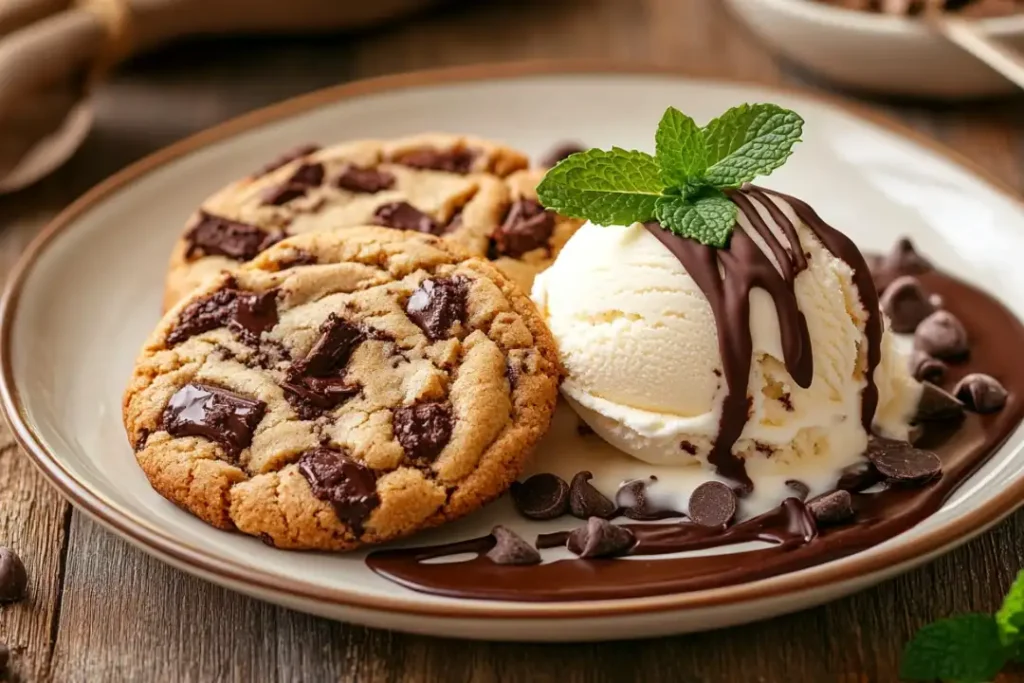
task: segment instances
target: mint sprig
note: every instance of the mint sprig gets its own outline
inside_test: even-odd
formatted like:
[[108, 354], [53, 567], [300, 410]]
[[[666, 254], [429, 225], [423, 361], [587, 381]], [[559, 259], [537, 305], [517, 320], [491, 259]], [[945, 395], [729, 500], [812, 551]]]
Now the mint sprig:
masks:
[[785, 163], [801, 136], [803, 120], [795, 113], [773, 104], [746, 104], [731, 109], [702, 128], [676, 108], [668, 108], [660, 121], [655, 138], [655, 155], [615, 148], [609, 151], [594, 149], [572, 155], [551, 169], [538, 186], [538, 196], [543, 206], [569, 216], [588, 220], [599, 225], [629, 224], [656, 220], [667, 230], [710, 246], [725, 248], [736, 223], [737, 209], [724, 192], [769, 173]]
[[1020, 631], [1024, 625], [1024, 570], [1017, 576], [996, 616], [984, 614], [967, 614], [937, 621], [920, 629], [905, 649], [900, 671], [900, 678], [910, 681], [928, 681], [939, 680], [960, 683], [987, 683], [993, 680], [1006, 663], [1019, 657], [1024, 647], [1024, 634]]

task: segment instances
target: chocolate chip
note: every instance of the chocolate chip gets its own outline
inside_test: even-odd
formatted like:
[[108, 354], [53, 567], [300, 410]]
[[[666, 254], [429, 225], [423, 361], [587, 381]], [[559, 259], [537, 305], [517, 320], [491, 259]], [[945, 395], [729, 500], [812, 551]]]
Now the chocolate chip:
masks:
[[906, 334], [913, 333], [921, 322], [936, 310], [916, 277], [910, 276], [901, 276], [892, 282], [880, 298], [880, 304], [883, 311], [888, 317], [891, 323], [891, 328], [895, 333]]
[[496, 255], [517, 258], [530, 251], [548, 246], [555, 227], [554, 213], [546, 211], [539, 202], [529, 199], [521, 199], [512, 204], [503, 223], [491, 234]]
[[285, 183], [280, 185], [268, 188], [262, 193], [261, 198], [263, 204], [271, 206], [282, 206], [298, 198], [305, 196], [307, 188], [303, 186]]
[[914, 335], [914, 344], [916, 348], [940, 359], [960, 359], [967, 355], [969, 349], [967, 333], [961, 322], [950, 312], [942, 310], [932, 314], [919, 324]]
[[542, 159], [540, 163], [542, 167], [548, 168], [552, 167], [569, 156], [576, 153], [586, 151], [586, 148], [578, 143], [572, 142], [562, 142], [553, 147]]
[[287, 182], [292, 185], [308, 188], [317, 187], [323, 184], [325, 173], [325, 169], [322, 163], [306, 163], [299, 167]]
[[350, 164], [345, 167], [337, 179], [336, 183], [339, 188], [358, 193], [375, 193], [390, 189], [394, 186], [395, 178], [391, 173], [374, 168], [363, 168]]
[[405, 307], [406, 313], [413, 322], [420, 327], [431, 341], [435, 341], [447, 338], [453, 325], [457, 322], [465, 322], [467, 315], [467, 304], [468, 282], [461, 276], [435, 280], [426, 280], [412, 293]]
[[566, 544], [570, 551], [582, 558], [607, 558], [625, 555], [632, 549], [636, 541], [634, 534], [626, 527], [615, 525], [598, 517], [591, 517], [585, 526], [580, 527], [572, 531], [569, 536]]
[[683, 440], [680, 444], [680, 449], [685, 452], [691, 455], [695, 456], [698, 452], [697, 446], [688, 440]]
[[320, 149], [320, 146], [315, 144], [305, 144], [290, 151], [266, 165], [255, 173], [256, 177], [268, 174], [282, 167], [291, 162], [314, 153]]
[[615, 500], [617, 507], [622, 509], [622, 514], [631, 519], [640, 520], [652, 520], [667, 517], [667, 511], [660, 510], [654, 507], [648, 499], [647, 492], [648, 480], [637, 479], [623, 483], [616, 493]]
[[572, 515], [580, 519], [588, 519], [592, 517], [598, 517], [609, 519], [614, 516], [617, 511], [615, 503], [596, 489], [593, 485], [589, 483], [593, 475], [588, 471], [583, 471], [576, 474], [572, 480], [569, 493], [570, 510]]
[[836, 490], [817, 497], [807, 503], [807, 508], [817, 523], [825, 525], [842, 523], [851, 519], [854, 514], [852, 495], [846, 490]]
[[0, 603], [16, 602], [24, 598], [26, 594], [28, 581], [27, 571], [20, 557], [12, 550], [6, 547], [0, 547]]
[[283, 234], [268, 234], [256, 226], [213, 215], [206, 212], [200, 212], [199, 220], [186, 235], [188, 246], [186, 257], [190, 259], [202, 255], [218, 255], [239, 261], [248, 261], [283, 238]]
[[360, 393], [361, 387], [348, 382], [345, 377], [316, 378], [290, 373], [281, 384], [286, 393], [286, 397], [299, 415], [300, 419], [311, 420], [322, 415], [324, 411], [332, 410]]
[[962, 378], [956, 385], [953, 391], [954, 395], [964, 403], [968, 409], [978, 413], [990, 413], [1000, 411], [1005, 405], [1008, 397], [1008, 393], [998, 380], [986, 374], [980, 373], [971, 373]]
[[795, 496], [800, 500], [805, 500], [809, 494], [810, 490], [807, 484], [798, 480], [786, 480], [785, 485], [794, 492]]
[[163, 414], [163, 428], [174, 437], [200, 436], [220, 443], [230, 457], [237, 457], [238, 453], [250, 445], [254, 431], [265, 413], [266, 403], [257, 399], [249, 399], [222, 388], [192, 382], [178, 390], [171, 398]]
[[426, 147], [408, 151], [392, 157], [392, 161], [399, 164], [420, 169], [435, 170], [461, 174], [469, 173], [477, 156], [477, 152], [466, 148], [455, 148], [448, 150], [440, 150], [433, 148]]
[[332, 312], [320, 328], [320, 336], [306, 356], [293, 365], [292, 372], [298, 375], [312, 377], [323, 377], [332, 375], [345, 367], [353, 352], [366, 337], [363, 330]]
[[258, 345], [262, 333], [271, 329], [278, 323], [277, 298], [277, 290], [271, 290], [263, 293], [239, 293], [236, 298], [229, 326], [232, 331], [244, 342], [253, 346]]
[[276, 263], [279, 270], [285, 270], [293, 267], [300, 266], [315, 265], [319, 262], [316, 256], [302, 249], [294, 248], [288, 256], [283, 258]]
[[329, 448], [318, 448], [303, 453], [298, 462], [299, 471], [309, 483], [314, 497], [332, 504], [338, 518], [354, 530], [361, 535], [363, 523], [381, 502], [376, 490], [376, 475], [365, 464], [353, 459], [341, 451]]
[[883, 481], [884, 479], [877, 469], [872, 466], [861, 464], [856, 464], [844, 469], [837, 483], [837, 488], [851, 492], [861, 492]]
[[931, 264], [917, 253], [910, 240], [902, 237], [888, 254], [873, 260], [869, 264], [877, 291], [881, 293], [897, 278], [904, 275], [919, 275], [932, 270]]
[[180, 343], [194, 336], [226, 325], [231, 319], [238, 294], [237, 289], [225, 288], [194, 301], [185, 307], [180, 314], [176, 323], [167, 336], [167, 343], [172, 346]]
[[542, 473], [531, 476], [523, 482], [514, 482], [509, 490], [516, 508], [520, 514], [529, 519], [542, 520], [552, 519], [564, 515], [569, 509], [570, 502], [569, 488], [565, 481], [556, 475], [549, 473]]
[[431, 462], [438, 456], [450, 440], [453, 427], [453, 418], [450, 406], [444, 403], [430, 402], [396, 409], [393, 418], [393, 428], [396, 438], [403, 448], [407, 458], [424, 462]]
[[407, 202], [402, 201], [383, 204], [376, 209], [373, 216], [373, 224], [391, 228], [430, 234], [439, 234], [439, 227], [437, 222], [429, 215], [417, 209]]
[[909, 443], [872, 436], [869, 440], [866, 456], [880, 473], [888, 479], [898, 482], [924, 482], [938, 475], [941, 471], [941, 461], [935, 453], [915, 448]]
[[933, 357], [929, 354], [919, 349], [914, 349], [911, 353], [908, 361], [908, 365], [911, 375], [919, 381], [928, 381], [934, 383], [939, 383], [944, 377], [947, 371], [948, 367], [944, 362]]
[[730, 487], [720, 482], [710, 481], [699, 485], [693, 492], [689, 501], [688, 516], [694, 523], [708, 527], [721, 527], [727, 525], [735, 516], [737, 509], [737, 502], [736, 495]]
[[963, 418], [964, 414], [964, 405], [958, 398], [930, 382], [924, 381], [922, 385], [922, 390], [915, 416], [913, 422], [925, 422], [955, 420]]
[[500, 525], [494, 527], [491, 533], [497, 543], [486, 555], [493, 563], [500, 565], [535, 565], [540, 563], [542, 558], [538, 550], [514, 532], [506, 527]]

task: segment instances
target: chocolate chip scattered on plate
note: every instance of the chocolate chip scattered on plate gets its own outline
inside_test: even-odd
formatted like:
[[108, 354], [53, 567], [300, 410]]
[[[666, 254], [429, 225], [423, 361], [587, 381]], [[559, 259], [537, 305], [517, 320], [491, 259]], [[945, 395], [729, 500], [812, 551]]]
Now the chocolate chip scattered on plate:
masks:
[[617, 510], [615, 503], [595, 488], [590, 482], [592, 478], [592, 473], [588, 471], [581, 471], [574, 476], [570, 486], [570, 511], [572, 515], [580, 519], [588, 519], [592, 517], [611, 518]]
[[961, 359], [968, 354], [969, 348], [967, 332], [958, 318], [948, 311], [940, 310], [925, 318], [917, 327], [914, 337], [914, 346], [936, 358], [945, 359]]
[[908, 367], [911, 374], [917, 381], [927, 381], [937, 384], [943, 380], [949, 367], [942, 361], [919, 349], [914, 349], [911, 353], [908, 360]]
[[909, 443], [874, 436], [870, 438], [866, 455], [878, 471], [890, 481], [906, 483], [922, 483], [931, 479], [941, 473], [941, 461], [935, 453], [916, 448]]
[[694, 523], [708, 527], [721, 527], [727, 525], [735, 516], [737, 509], [737, 500], [736, 495], [730, 487], [720, 482], [710, 481], [699, 485], [691, 495], [688, 508], [688, 516]]
[[954, 387], [953, 394], [965, 404], [968, 409], [978, 413], [990, 413], [1000, 411], [1005, 405], [1009, 394], [999, 381], [989, 375], [981, 373], [971, 373], [962, 378]]
[[538, 550], [513, 531], [505, 526], [498, 525], [494, 527], [491, 533], [497, 544], [485, 555], [494, 563], [500, 565], [517, 565], [522, 566], [539, 564], [542, 558]]
[[568, 549], [582, 558], [607, 558], [626, 555], [635, 543], [635, 536], [628, 528], [614, 524], [598, 517], [591, 517], [585, 526], [581, 526], [570, 533], [567, 543]]
[[957, 397], [932, 383], [925, 380], [922, 384], [922, 390], [917, 410], [913, 422], [927, 422], [957, 420], [964, 416], [964, 405]]
[[837, 490], [819, 496], [812, 500], [807, 502], [807, 507], [817, 523], [825, 525], [842, 523], [851, 519], [854, 515], [854, 511], [851, 494], [844, 490]]
[[913, 333], [921, 322], [936, 310], [917, 278], [913, 276], [907, 275], [899, 277], [890, 284], [880, 299], [880, 304], [883, 311], [889, 318], [893, 332], [904, 334]]
[[510, 492], [514, 503], [520, 514], [529, 519], [538, 520], [552, 519], [564, 515], [569, 509], [569, 486], [563, 479], [551, 473], [534, 474], [523, 482], [516, 482], [511, 485]]

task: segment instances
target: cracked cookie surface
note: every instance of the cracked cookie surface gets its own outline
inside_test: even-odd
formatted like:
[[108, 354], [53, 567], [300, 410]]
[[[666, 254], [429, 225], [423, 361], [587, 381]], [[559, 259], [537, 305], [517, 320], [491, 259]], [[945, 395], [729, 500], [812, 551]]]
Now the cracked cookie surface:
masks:
[[470, 258], [437, 237], [376, 227], [354, 227], [343, 231], [307, 233], [270, 246], [246, 266], [210, 279], [169, 311], [142, 350], [124, 398], [124, 424], [140, 465], [157, 492], [212, 525], [256, 535], [280, 548], [342, 550], [401, 537], [464, 515], [498, 496], [514, 480], [547, 427], [555, 405], [560, 371], [554, 344], [531, 301], [504, 274], [483, 259]]
[[522, 153], [492, 142], [465, 136], [430, 134], [389, 141], [359, 141], [321, 149], [311, 146], [298, 149], [248, 177], [225, 188], [207, 200], [190, 219], [172, 254], [164, 297], [167, 309], [213, 273], [235, 270], [278, 241], [292, 235], [372, 224], [437, 235], [471, 254], [494, 260], [528, 292], [534, 274], [550, 264], [560, 247], [579, 223], [542, 210], [533, 191], [542, 174], [523, 170], [528, 162]]

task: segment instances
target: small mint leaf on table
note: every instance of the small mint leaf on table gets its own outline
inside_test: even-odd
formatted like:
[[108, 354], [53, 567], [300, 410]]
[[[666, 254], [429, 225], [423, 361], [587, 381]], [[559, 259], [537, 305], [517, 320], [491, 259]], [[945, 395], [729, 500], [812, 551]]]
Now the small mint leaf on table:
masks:
[[692, 119], [673, 107], [669, 107], [660, 122], [655, 136], [656, 150], [656, 161], [660, 167], [662, 181], [668, 186], [685, 186], [701, 176], [707, 168], [706, 155], [707, 154], [703, 131]]
[[664, 196], [658, 200], [655, 209], [657, 218], [663, 227], [680, 236], [698, 241], [703, 244], [723, 249], [727, 245], [737, 217], [737, 207], [723, 193], [707, 188], [697, 194], [689, 196]]
[[1017, 576], [995, 617], [1002, 643], [1007, 646], [1014, 646], [1018, 650], [1024, 639], [1021, 632], [1024, 627], [1024, 571], [1020, 571]]
[[911, 681], [932, 681], [936, 679], [961, 683], [985, 683], [993, 680], [1008, 659], [1011, 653], [1000, 641], [998, 624], [992, 616], [983, 614], [968, 614], [947, 619], [939, 620], [920, 629], [905, 649], [900, 670], [900, 678]]
[[704, 176], [707, 183], [719, 188], [736, 187], [761, 175], [765, 175], [783, 165], [792, 152], [794, 144], [800, 141], [803, 119], [795, 113], [773, 104], [744, 104], [729, 110], [709, 123], [703, 130], [707, 153], [706, 161], [708, 168]]
[[589, 220], [600, 225], [629, 225], [635, 222], [649, 220], [654, 217], [655, 204], [665, 188], [657, 161], [649, 154], [616, 148], [607, 151], [593, 149], [570, 156], [548, 171], [536, 190], [543, 206], [567, 216]]

